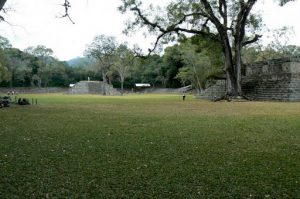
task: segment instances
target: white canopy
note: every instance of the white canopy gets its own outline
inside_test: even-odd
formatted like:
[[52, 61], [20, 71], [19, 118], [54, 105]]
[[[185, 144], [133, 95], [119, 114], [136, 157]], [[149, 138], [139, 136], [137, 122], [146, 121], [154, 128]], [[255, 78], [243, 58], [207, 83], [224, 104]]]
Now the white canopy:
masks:
[[148, 83], [135, 83], [135, 86], [138, 87], [150, 87], [152, 86]]

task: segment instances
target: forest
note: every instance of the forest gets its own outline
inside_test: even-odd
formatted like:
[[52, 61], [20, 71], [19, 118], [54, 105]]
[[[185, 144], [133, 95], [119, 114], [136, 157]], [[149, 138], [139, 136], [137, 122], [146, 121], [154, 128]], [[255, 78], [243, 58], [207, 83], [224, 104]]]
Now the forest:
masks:
[[[207, 37], [195, 36], [188, 38], [182, 38], [175, 44], [165, 48], [163, 53], [157, 54], [152, 54], [146, 57], [139, 54], [139, 49], [130, 49], [126, 43], [119, 44], [114, 37], [103, 35], [98, 35], [94, 39], [87, 47], [83, 56], [66, 61], [62, 61], [56, 58], [52, 49], [42, 45], [35, 46], [31, 46], [23, 50], [13, 48], [8, 39], [0, 36], [0, 87], [67, 87], [71, 84], [83, 80], [90, 79], [96, 81], [104, 81], [120, 89], [129, 89], [133, 88], [135, 83], [150, 83], [152, 87], [161, 88], [177, 88], [192, 84], [195, 89], [200, 92], [215, 82], [213, 79], [224, 76], [224, 67], [222, 51], [219, 43], [214, 41]], [[267, 60], [281, 57], [296, 56], [300, 54], [300, 47], [280, 42], [288, 31], [284, 27], [283, 29], [274, 31], [274, 36], [272, 42], [266, 46], [258, 45], [253, 45], [244, 49], [242, 56], [244, 64], [259, 61]]]

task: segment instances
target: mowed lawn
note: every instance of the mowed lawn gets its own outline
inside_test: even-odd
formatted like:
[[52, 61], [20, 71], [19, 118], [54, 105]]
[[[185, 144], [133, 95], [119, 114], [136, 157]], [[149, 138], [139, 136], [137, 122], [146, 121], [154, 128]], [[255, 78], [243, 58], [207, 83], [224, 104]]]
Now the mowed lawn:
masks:
[[178, 95], [131, 95], [120, 97], [97, 96], [87, 95], [77, 96], [58, 94], [48, 95], [27, 95], [26, 97], [38, 99], [38, 106], [15, 106], [0, 110], [0, 198], [300, 198], [300, 103], [242, 102], [212, 102], [197, 100], [189, 95], [184, 103]]

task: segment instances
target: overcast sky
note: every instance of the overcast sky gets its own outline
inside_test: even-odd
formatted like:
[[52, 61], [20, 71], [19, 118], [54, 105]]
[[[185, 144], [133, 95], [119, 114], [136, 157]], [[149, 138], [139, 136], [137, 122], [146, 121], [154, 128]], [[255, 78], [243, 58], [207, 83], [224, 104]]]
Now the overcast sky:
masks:
[[[93, 39], [96, 35], [103, 34], [115, 36], [119, 42], [127, 41], [131, 44], [137, 43], [144, 48], [150, 47], [151, 39], [144, 38], [141, 34], [136, 36], [128, 37], [122, 34], [127, 16], [122, 15], [117, 9], [121, 2], [120, 0], [70, 0], [72, 7], [70, 13], [76, 24], [74, 25], [66, 19], [61, 19], [57, 17], [65, 11], [60, 5], [63, 0], [9, 0], [7, 4], [15, 10], [9, 13], [4, 17], [10, 24], [1, 22], [0, 27], [1, 35], [9, 39], [13, 46], [23, 49], [29, 46], [44, 45], [53, 49], [56, 57], [62, 60], [68, 60], [75, 57], [81, 56], [86, 47]], [[258, 0], [265, 4], [256, 4], [255, 10], [263, 10], [263, 18], [267, 27], [272, 29], [284, 26], [293, 26], [295, 34], [290, 39], [291, 44], [300, 45], [300, 1], [290, 3], [284, 7], [280, 7], [275, 4], [273, 0]], [[146, 0], [147, 3], [152, 2], [157, 5], [169, 0]]]

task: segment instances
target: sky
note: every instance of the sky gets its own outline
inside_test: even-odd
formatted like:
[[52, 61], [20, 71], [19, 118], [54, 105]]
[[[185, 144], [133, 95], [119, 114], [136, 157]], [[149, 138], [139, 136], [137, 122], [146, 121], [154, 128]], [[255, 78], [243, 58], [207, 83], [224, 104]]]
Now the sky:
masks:
[[[7, 22], [1, 22], [0, 27], [1, 35], [9, 39], [12, 45], [23, 50], [29, 46], [44, 45], [53, 50], [56, 57], [61, 60], [68, 60], [76, 57], [83, 56], [83, 52], [96, 35], [104, 34], [116, 37], [118, 42], [127, 42], [131, 45], [137, 44], [144, 49], [150, 48], [155, 38], [147, 36], [147, 37], [140, 33], [135, 34], [129, 37], [123, 34], [124, 24], [129, 17], [128, 15], [122, 15], [116, 8], [121, 4], [121, 0], [70, 0], [72, 7], [69, 13], [76, 24], [72, 24], [67, 18], [60, 18], [64, 11], [63, 7], [60, 5], [64, 0], [9, 0], [7, 6], [13, 9], [4, 16]], [[264, 22], [267, 28], [274, 29], [284, 26], [288, 26], [293, 27], [294, 34], [290, 35], [289, 44], [300, 45], [300, 1], [290, 3], [283, 7], [279, 7], [273, 0], [259, 0], [254, 9], [260, 11], [262, 14]], [[144, 2], [156, 5], [162, 5], [170, 0], [148, 0]], [[268, 42], [266, 35], [263, 39], [264, 43]]]

